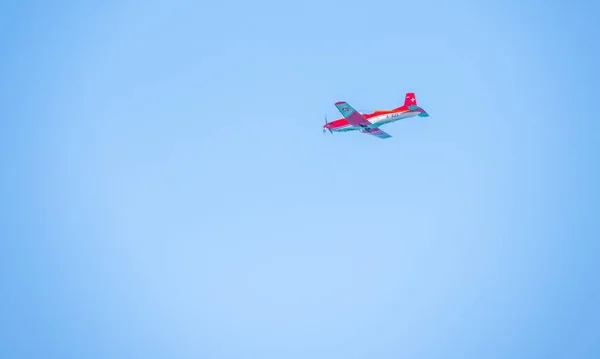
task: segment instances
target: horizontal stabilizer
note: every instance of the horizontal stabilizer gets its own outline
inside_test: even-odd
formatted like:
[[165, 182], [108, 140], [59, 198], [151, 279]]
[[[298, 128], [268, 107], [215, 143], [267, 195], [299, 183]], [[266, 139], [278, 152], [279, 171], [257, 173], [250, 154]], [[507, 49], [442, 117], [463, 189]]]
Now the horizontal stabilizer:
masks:
[[418, 106], [414, 105], [415, 106], [408, 106], [409, 111], [415, 111], [419, 112], [419, 117], [429, 117], [429, 116], [425, 110]]

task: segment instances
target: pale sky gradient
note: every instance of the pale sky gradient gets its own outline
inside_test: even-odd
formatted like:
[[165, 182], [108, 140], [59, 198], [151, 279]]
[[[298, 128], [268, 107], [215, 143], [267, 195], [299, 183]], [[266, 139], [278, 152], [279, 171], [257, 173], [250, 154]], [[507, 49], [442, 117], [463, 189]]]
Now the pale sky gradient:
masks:
[[[0, 358], [136, 358], [269, 359], [600, 358], [599, 121], [595, 107], [600, 94], [598, 1], [457, 1], [332, 1], [309, 0], [294, 4], [273, 1], [207, 2], [182, 1], [4, 2], [0, 7], [0, 134], [0, 209]], [[334, 102], [344, 99], [358, 109], [385, 109], [401, 105], [406, 92], [413, 92], [431, 117], [410, 119], [383, 127], [393, 137], [384, 141], [357, 133], [322, 135], [323, 117], [338, 118]]]

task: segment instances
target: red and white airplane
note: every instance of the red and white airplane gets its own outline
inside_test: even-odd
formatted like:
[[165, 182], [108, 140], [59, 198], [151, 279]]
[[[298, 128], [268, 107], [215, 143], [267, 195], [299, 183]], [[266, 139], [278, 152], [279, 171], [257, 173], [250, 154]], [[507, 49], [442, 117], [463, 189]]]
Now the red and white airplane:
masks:
[[390, 110], [378, 110], [372, 113], [361, 114], [344, 101], [337, 102], [335, 105], [344, 118], [325, 123], [323, 127], [323, 132], [328, 129], [331, 133], [336, 132], [343, 132], [357, 130], [363, 133], [369, 134], [382, 139], [389, 138], [392, 136], [379, 129], [380, 126], [414, 116], [425, 117], [429, 116], [426, 111], [417, 105], [416, 97], [414, 93], [407, 93], [405, 99], [404, 105], [400, 107]]

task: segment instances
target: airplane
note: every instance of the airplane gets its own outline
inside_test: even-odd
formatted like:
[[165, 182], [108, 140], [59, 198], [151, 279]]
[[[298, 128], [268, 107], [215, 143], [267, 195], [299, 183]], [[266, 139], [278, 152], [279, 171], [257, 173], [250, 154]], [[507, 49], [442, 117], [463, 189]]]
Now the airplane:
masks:
[[404, 105], [391, 110], [378, 110], [371, 113], [361, 114], [345, 101], [340, 101], [335, 103], [336, 107], [343, 116], [343, 118], [329, 122], [325, 118], [325, 124], [323, 127], [323, 134], [328, 129], [332, 135], [333, 131], [338, 132], [344, 132], [357, 130], [363, 133], [371, 135], [383, 139], [393, 137], [380, 129], [380, 126], [400, 120], [415, 116], [424, 117], [429, 117], [429, 114], [423, 109], [417, 105], [416, 97], [414, 93], [406, 93]]

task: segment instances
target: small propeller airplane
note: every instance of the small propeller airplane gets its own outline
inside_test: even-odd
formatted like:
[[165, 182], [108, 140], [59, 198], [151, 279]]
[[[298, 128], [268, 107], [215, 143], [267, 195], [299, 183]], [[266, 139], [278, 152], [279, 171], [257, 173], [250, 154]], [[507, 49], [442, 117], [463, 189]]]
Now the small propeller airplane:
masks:
[[327, 117], [323, 129], [323, 134], [328, 129], [332, 135], [333, 131], [338, 132], [344, 132], [358, 130], [363, 133], [372, 135], [379, 138], [384, 139], [393, 137], [380, 129], [380, 126], [400, 120], [415, 116], [424, 117], [429, 117], [428, 113], [423, 109], [417, 105], [416, 97], [414, 93], [407, 93], [405, 99], [404, 105], [400, 107], [390, 110], [378, 110], [371, 113], [362, 114], [356, 110], [345, 101], [336, 102], [335, 106], [344, 117], [335, 121], [327, 122]]

